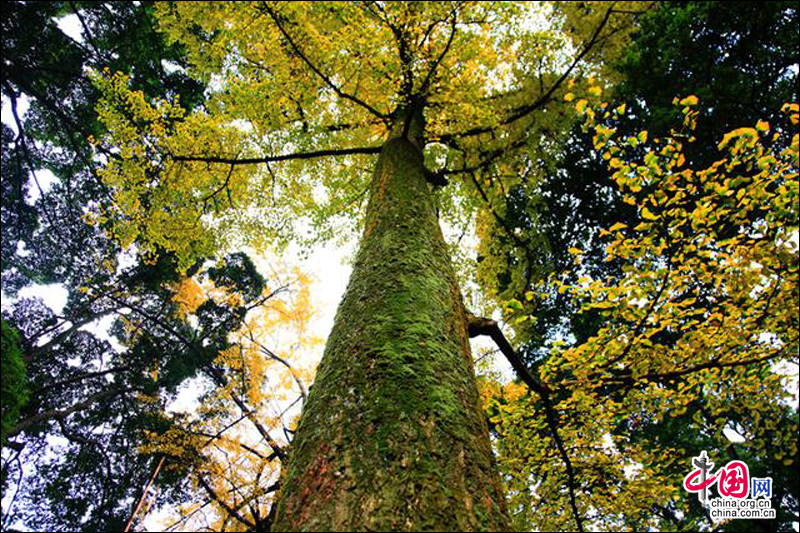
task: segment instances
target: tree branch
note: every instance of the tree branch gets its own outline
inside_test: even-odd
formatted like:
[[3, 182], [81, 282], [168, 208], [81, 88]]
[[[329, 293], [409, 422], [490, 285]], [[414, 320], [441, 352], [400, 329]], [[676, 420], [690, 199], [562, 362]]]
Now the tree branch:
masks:
[[[34, 354], [44, 351], [55, 345], [59, 344], [68, 338], [69, 336], [82, 327], [115, 312], [117, 309], [110, 308], [89, 316], [83, 319], [74, 321], [69, 328], [57, 334], [43, 344], [38, 346], [33, 346], [31, 350]], [[44, 332], [41, 334], [46, 334], [53, 330], [51, 329], [50, 331]], [[60, 325], [62, 325], [67, 321], [63, 321]]]
[[92, 378], [98, 377], [113, 373], [126, 371], [131, 369], [133, 365], [123, 365], [115, 367], [106, 370], [93, 372], [84, 373], [76, 376], [51, 383], [45, 386], [34, 389], [31, 393], [32, 397], [46, 391], [62, 386]]
[[262, 10], [267, 13], [274, 22], [281, 33], [286, 39], [293, 50], [314, 73], [329, 87], [340, 97], [349, 100], [365, 109], [374, 115], [384, 120], [388, 120], [390, 116], [379, 111], [367, 103], [353, 95], [345, 92], [338, 86], [326, 75], [319, 70], [302, 51], [285, 29], [278, 14], [273, 11], [269, 6], [263, 5]]
[[470, 337], [481, 335], [489, 335], [507, 359], [511, 364], [518, 376], [530, 389], [538, 394], [542, 401], [545, 411], [545, 417], [567, 473], [570, 504], [579, 532], [584, 533], [583, 522], [577, 507], [576, 498], [576, 489], [577, 483], [573, 466], [562, 440], [558, 431], [558, 418], [550, 396], [551, 392], [548, 386], [532, 375], [505, 337], [496, 321], [486, 318], [477, 317], [468, 313], [468, 332]]
[[136, 516], [142, 508], [148, 492], [158, 475], [166, 459], [166, 455], [162, 455], [147, 483], [143, 490], [142, 494], [128, 521], [125, 529], [123, 530], [126, 532], [130, 531], [131, 527]]
[[200, 484], [213, 500], [217, 502], [230, 516], [249, 528], [252, 532], [257, 530], [256, 525], [239, 514], [237, 510], [233, 508], [220, 498], [210, 485], [208, 483], [202, 475], [198, 475], [198, 480]]
[[[526, 116], [545, 105], [550, 99], [555, 92], [569, 76], [577, 65], [592, 49], [597, 44], [601, 32], [608, 22], [611, 14], [615, 12], [613, 5], [607, 9], [604, 17], [590, 38], [560, 77], [554, 82], [546, 92], [542, 94], [532, 103], [520, 106], [513, 110], [511, 114], [502, 121], [499, 125], [504, 126], [508, 125]], [[495, 127], [476, 127], [456, 135], [442, 135], [442, 142], [454, 139], [456, 137], [466, 137], [478, 135], [494, 131]]]
[[[161, 327], [173, 335], [179, 340], [188, 348], [202, 354], [203, 350], [168, 324], [144, 310], [133, 304], [109, 295], [105, 296], [123, 306], [130, 309], [149, 321]], [[275, 454], [281, 459], [285, 459], [285, 453], [260, 422], [253, 416], [253, 412], [243, 403], [241, 399], [232, 394], [231, 398], [244, 413], [247, 413], [248, 420], [253, 424], [272, 449]], [[209, 365], [203, 370], [221, 386], [226, 385], [228, 381], [225, 375], [218, 369], [211, 365]]]
[[87, 408], [98, 401], [109, 399], [115, 396], [132, 389], [121, 389], [115, 387], [95, 393], [84, 400], [75, 404], [68, 408], [61, 410], [57, 409], [53, 409], [36, 414], [23, 420], [18, 423], [8, 432], [7, 437], [12, 437], [20, 433], [33, 425], [38, 423], [55, 419], [58, 420], [63, 419], [73, 413]]
[[354, 148], [321, 150], [309, 152], [296, 153], [254, 158], [233, 158], [217, 157], [174, 155], [170, 155], [173, 161], [194, 162], [219, 163], [233, 166], [238, 165], [257, 164], [286, 161], [291, 160], [300, 160], [331, 156], [362, 155], [372, 155], [380, 153], [381, 146], [375, 146], [373, 147], [362, 147]]
[[456, 13], [457, 9], [454, 8], [450, 35], [446, 44], [441, 53], [432, 65], [421, 86], [419, 91], [423, 96], [433, 78], [433, 76], [439, 65], [449, 51], [455, 36], [457, 28], [457, 20]]
[[797, 339], [783, 347], [768, 355], [735, 361], [724, 362], [720, 362], [719, 358], [687, 368], [665, 372], [644, 374], [635, 379], [630, 375], [617, 376], [602, 378], [602, 381], [606, 383], [618, 383], [627, 386], [633, 385], [636, 381], [645, 380], [660, 382], [668, 381], [686, 375], [703, 370], [714, 368], [718, 369], [731, 368], [750, 365], [754, 365], [774, 360], [784, 355], [787, 347], [796, 345]]

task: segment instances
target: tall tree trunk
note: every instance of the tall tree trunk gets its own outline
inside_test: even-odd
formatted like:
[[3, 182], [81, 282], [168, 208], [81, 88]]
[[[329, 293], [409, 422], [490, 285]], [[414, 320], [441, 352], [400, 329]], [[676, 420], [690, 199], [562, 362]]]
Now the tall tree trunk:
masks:
[[419, 147], [400, 134], [384, 145], [375, 170], [363, 237], [346, 294], [342, 302], [284, 468], [274, 527], [275, 531], [350, 530], [429, 530], [496, 531], [509, 529], [505, 502], [477, 392], [462, 299], [439, 226]]

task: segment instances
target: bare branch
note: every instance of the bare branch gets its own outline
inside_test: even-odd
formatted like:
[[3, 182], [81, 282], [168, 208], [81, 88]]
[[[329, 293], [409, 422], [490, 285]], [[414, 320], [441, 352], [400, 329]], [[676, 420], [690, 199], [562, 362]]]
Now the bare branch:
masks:
[[135, 508], [132, 513], [124, 531], [126, 532], [130, 531], [131, 527], [136, 516], [140, 511], [145, 500], [148, 492], [158, 475], [166, 459], [166, 456], [162, 456], [150, 477]]

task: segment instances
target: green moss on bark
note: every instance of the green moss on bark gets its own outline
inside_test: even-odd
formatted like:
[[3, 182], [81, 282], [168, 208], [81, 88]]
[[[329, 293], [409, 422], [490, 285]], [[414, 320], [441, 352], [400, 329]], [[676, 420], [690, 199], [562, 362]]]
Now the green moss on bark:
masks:
[[0, 443], [5, 446], [7, 433], [17, 424], [20, 411], [28, 401], [26, 370], [19, 345], [18, 333], [2, 319], [1, 323], [2, 335], [2, 347], [0, 351], [2, 362], [0, 374], [2, 383], [1, 391], [2, 403], [2, 418], [0, 428]]
[[508, 525], [503, 492], [495, 466], [477, 392], [462, 301], [436, 216], [419, 149], [405, 139], [393, 139], [384, 146], [375, 172], [363, 238], [345, 297], [340, 305], [314, 385], [302, 415], [283, 476], [274, 530], [466, 530], [506, 530]]

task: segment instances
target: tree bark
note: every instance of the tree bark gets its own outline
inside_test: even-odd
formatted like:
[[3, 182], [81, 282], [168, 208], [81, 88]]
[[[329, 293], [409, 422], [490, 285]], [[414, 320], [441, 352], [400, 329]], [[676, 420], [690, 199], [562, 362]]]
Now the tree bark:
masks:
[[352, 274], [282, 473], [282, 486], [277, 502], [274, 531], [370, 530], [387, 531], [502, 531], [510, 529], [506, 505], [478, 395], [469, 344], [466, 313], [435, 212], [431, 187], [427, 182], [419, 145], [409, 140], [408, 126], [383, 146], [373, 178], [365, 228]]

